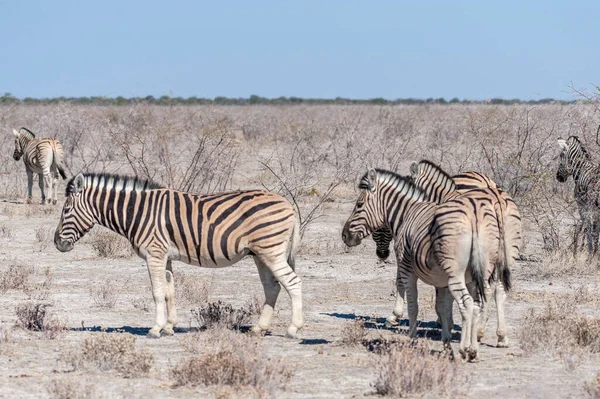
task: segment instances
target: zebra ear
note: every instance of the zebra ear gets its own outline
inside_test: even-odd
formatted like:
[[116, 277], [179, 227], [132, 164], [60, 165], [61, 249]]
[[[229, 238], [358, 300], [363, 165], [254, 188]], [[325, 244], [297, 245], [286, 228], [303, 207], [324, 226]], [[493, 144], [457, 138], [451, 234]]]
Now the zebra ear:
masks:
[[79, 194], [84, 188], [85, 181], [84, 177], [80, 172], [73, 180], [73, 193], [75, 194]]
[[558, 141], [558, 144], [562, 151], [566, 151], [568, 148], [567, 142], [564, 140], [559, 138], [557, 141]]
[[419, 164], [416, 162], [412, 162], [409, 168], [412, 177], [415, 178], [418, 176], [419, 170]]
[[19, 134], [14, 128], [12, 131], [15, 136], [18, 137], [19, 135]]
[[377, 175], [377, 173], [375, 169], [371, 168], [368, 171], [367, 175], [369, 184], [369, 191], [374, 192], [375, 190]]

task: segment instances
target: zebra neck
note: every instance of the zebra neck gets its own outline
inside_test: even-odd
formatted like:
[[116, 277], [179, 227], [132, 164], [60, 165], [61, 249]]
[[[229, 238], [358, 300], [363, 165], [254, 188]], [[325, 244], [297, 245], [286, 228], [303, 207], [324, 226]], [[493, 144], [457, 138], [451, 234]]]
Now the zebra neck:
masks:
[[584, 180], [586, 180], [586, 177], [590, 176], [594, 173], [596, 168], [592, 163], [584, 159], [582, 159], [574, 164], [573, 171], [573, 176], [575, 183], [579, 183]]
[[418, 203], [427, 200], [426, 194], [415, 186], [411, 185], [403, 185], [386, 192], [381, 191], [383, 208], [384, 222], [395, 235], [398, 231], [401, 225], [405, 222], [406, 216]]

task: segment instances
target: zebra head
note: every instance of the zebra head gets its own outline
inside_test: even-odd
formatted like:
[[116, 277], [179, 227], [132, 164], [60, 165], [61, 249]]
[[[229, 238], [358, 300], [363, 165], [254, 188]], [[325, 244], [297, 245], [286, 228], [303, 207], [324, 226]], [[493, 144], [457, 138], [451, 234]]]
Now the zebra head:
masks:
[[67, 252], [73, 249], [75, 243], [93, 227], [94, 223], [94, 218], [86, 202], [85, 192], [85, 178], [81, 173], [70, 180], [66, 190], [66, 198], [59, 223], [54, 235], [54, 242], [57, 249], [62, 252]]
[[362, 178], [359, 184], [360, 193], [352, 213], [345, 224], [342, 233], [342, 238], [345, 244], [349, 246], [355, 246], [361, 243], [362, 239], [370, 235], [372, 231], [376, 230], [384, 225], [384, 215], [380, 208], [378, 192], [377, 173], [376, 169], [370, 169]]
[[24, 153], [28, 143], [35, 137], [34, 133], [25, 127], [21, 127], [17, 132], [14, 128], [13, 133], [15, 137], [15, 149], [13, 153], [13, 157], [16, 162], [22, 157]]
[[558, 144], [560, 148], [559, 163], [556, 175], [556, 179], [560, 182], [565, 182], [569, 176], [573, 175], [575, 169], [590, 157], [589, 156], [579, 140], [576, 136], [571, 136], [566, 141], [560, 138], [558, 140]]

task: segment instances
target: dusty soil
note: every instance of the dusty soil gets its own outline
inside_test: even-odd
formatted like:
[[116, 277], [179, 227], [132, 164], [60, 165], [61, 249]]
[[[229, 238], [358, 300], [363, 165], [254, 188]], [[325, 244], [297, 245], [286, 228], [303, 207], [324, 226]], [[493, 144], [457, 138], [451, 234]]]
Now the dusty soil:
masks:
[[[211, 388], [173, 388], [168, 370], [187, 356], [179, 342], [191, 329], [189, 308], [179, 306], [181, 320], [175, 335], [155, 340], [146, 338], [145, 334], [153, 322], [153, 306], [146, 312], [132, 306], [134, 299], [151, 300], [149, 281], [143, 260], [134, 257], [123, 259], [103, 259], [96, 256], [85, 239], [69, 253], [58, 253], [51, 241], [51, 234], [59, 218], [61, 206], [46, 207], [4, 202], [0, 204], [0, 223], [12, 232], [1, 239], [0, 257], [3, 269], [11, 262], [35, 266], [36, 270], [32, 280], [41, 279], [40, 271], [49, 266], [54, 274], [50, 297], [45, 300], [54, 314], [66, 323], [68, 330], [54, 339], [43, 339], [41, 334], [15, 328], [15, 305], [28, 299], [22, 291], [10, 290], [0, 297], [0, 325], [10, 333], [11, 340], [0, 354], [0, 397], [48, 397], [47, 389], [53, 379], [70, 378], [94, 387], [95, 396], [108, 397], [198, 397], [215, 395]], [[284, 332], [290, 317], [290, 302], [285, 291], [280, 296], [271, 332], [262, 339], [269, 355], [283, 358], [295, 372], [285, 391], [278, 392], [277, 397], [302, 398], [325, 397], [361, 397], [374, 394], [375, 365], [381, 357], [361, 347], [346, 347], [340, 344], [342, 328], [356, 317], [366, 317], [370, 336], [386, 333], [383, 321], [392, 309], [395, 264], [379, 263], [374, 257], [374, 245], [369, 241], [348, 252], [339, 239], [340, 229], [352, 206], [349, 202], [327, 204], [324, 217], [314, 224], [307, 233], [297, 263], [297, 271], [302, 278], [306, 325], [299, 340], [284, 338]], [[600, 275], [584, 278], [567, 276], [550, 280], [537, 279], [527, 272], [528, 262], [519, 262], [514, 269], [515, 288], [506, 305], [510, 347], [506, 349], [495, 348], [495, 323], [492, 316], [481, 349], [481, 362], [462, 366], [472, 379], [464, 391], [467, 397], [525, 397], [534, 398], [583, 397], [585, 384], [598, 372], [598, 357], [586, 356], [574, 371], [568, 371], [559, 357], [544, 355], [525, 356], [515, 335], [524, 312], [531, 307], [542, 307], [547, 300], [560, 300], [561, 294], [570, 292], [579, 284], [586, 284], [594, 294], [600, 287]], [[58, 359], [64, 348], [75, 345], [94, 331], [121, 331], [138, 336], [137, 345], [150, 348], [155, 357], [155, 364], [147, 378], [125, 379], [113, 373], [72, 371]], [[262, 295], [262, 288], [252, 259], [245, 259], [233, 267], [215, 270], [198, 268], [175, 262], [175, 273], [184, 271], [213, 280], [209, 301], [221, 300], [240, 307], [254, 295]], [[434, 328], [435, 314], [432, 304], [433, 292], [430, 287], [420, 286], [420, 335], [431, 336], [434, 346], [440, 344]], [[116, 305], [111, 309], [94, 306], [89, 289], [108, 277], [118, 292]], [[48, 231], [41, 243], [36, 237], [36, 228]], [[589, 311], [595, 315], [597, 309], [590, 305]], [[406, 332], [404, 326], [394, 332]], [[454, 321], [459, 324], [457, 312]]]

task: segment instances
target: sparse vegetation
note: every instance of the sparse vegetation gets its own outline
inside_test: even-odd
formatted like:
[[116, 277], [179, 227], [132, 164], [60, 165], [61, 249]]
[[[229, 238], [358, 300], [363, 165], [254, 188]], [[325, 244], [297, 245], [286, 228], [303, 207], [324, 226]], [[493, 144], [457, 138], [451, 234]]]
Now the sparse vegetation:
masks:
[[44, 251], [47, 249], [50, 242], [50, 234], [48, 234], [48, 229], [44, 227], [39, 227], [35, 229], [35, 235], [39, 251]]
[[92, 248], [96, 254], [98, 256], [102, 258], [126, 258], [130, 257], [134, 254], [131, 245], [127, 239], [114, 232], [104, 229], [98, 229], [98, 231], [92, 233], [90, 239]]
[[97, 397], [96, 392], [93, 386], [85, 384], [72, 378], [65, 378], [61, 379], [54, 379], [49, 382], [46, 388], [50, 398], [55, 399], [91, 399]]
[[283, 360], [267, 357], [263, 351], [258, 338], [222, 329], [212, 329], [207, 331], [207, 344], [201, 354], [193, 356], [171, 369], [170, 375], [177, 386], [187, 386], [202, 385], [219, 387], [228, 386], [239, 388], [250, 388], [258, 397], [274, 396], [277, 391], [285, 388], [293, 373], [289, 366]]
[[42, 337], [49, 339], [54, 339], [66, 329], [64, 323], [48, 311], [48, 305], [43, 303], [28, 302], [17, 305], [15, 312], [17, 316], [17, 321], [16, 325], [27, 330], [37, 332], [42, 332]]
[[347, 324], [342, 328], [342, 344], [346, 346], [358, 346], [363, 344], [367, 335], [367, 332], [365, 326], [365, 321], [358, 318]]
[[199, 306], [207, 303], [212, 290], [212, 280], [207, 280], [205, 276], [195, 274], [180, 272], [174, 277], [176, 282], [175, 294], [177, 303]]
[[78, 347], [66, 349], [61, 355], [61, 360], [75, 369], [110, 371], [113, 370], [127, 378], [132, 378], [144, 376], [148, 374], [154, 362], [154, 357], [148, 348], [144, 347], [140, 348], [136, 346], [136, 337], [130, 334], [118, 333], [94, 333], [84, 339]]
[[222, 327], [239, 330], [241, 326], [250, 322], [250, 318], [254, 313], [254, 306], [250, 303], [242, 308], [235, 308], [231, 305], [220, 301], [215, 302], [211, 302], [204, 306], [191, 310], [192, 315], [199, 327], [204, 328]]
[[92, 285], [89, 291], [95, 306], [112, 309], [115, 305], [119, 294], [118, 291], [119, 287], [116, 286], [116, 282], [110, 278], [106, 278], [100, 282], [96, 285]]
[[586, 391], [590, 399], [600, 399], [600, 374], [598, 374], [592, 381], [586, 384]]
[[377, 394], [393, 397], [404, 397], [428, 393], [438, 396], [447, 396], [455, 397], [461, 388], [465, 389], [468, 382], [460, 365], [450, 360], [445, 353], [432, 353], [427, 340], [405, 340], [390, 346], [388, 351], [382, 354], [375, 364], [377, 372], [377, 378], [374, 385]]
[[30, 277], [34, 272], [34, 268], [30, 266], [27, 266], [15, 259], [7, 259], [0, 268], [0, 294], [2, 294], [9, 290], [25, 290]]

